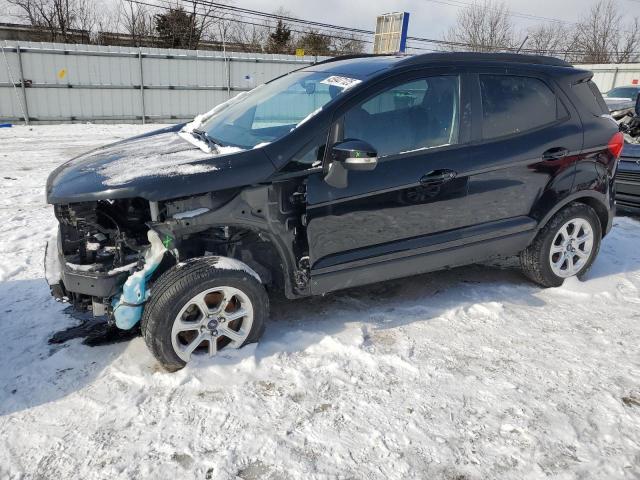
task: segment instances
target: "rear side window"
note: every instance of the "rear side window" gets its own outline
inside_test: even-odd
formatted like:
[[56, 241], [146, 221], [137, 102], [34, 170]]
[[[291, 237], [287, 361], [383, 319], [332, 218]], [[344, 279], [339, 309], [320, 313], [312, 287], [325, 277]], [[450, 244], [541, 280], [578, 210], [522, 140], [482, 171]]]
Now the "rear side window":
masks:
[[567, 111], [550, 88], [541, 80], [530, 77], [499, 75], [483, 75], [480, 78], [483, 113], [483, 137], [487, 139], [524, 132], [553, 122], [567, 115]]
[[589, 80], [590, 81], [583, 82], [573, 85], [572, 89], [581, 104], [585, 106], [589, 112], [590, 112], [594, 115], [598, 116], [609, 113], [608, 109], [598, 88], [593, 81]]

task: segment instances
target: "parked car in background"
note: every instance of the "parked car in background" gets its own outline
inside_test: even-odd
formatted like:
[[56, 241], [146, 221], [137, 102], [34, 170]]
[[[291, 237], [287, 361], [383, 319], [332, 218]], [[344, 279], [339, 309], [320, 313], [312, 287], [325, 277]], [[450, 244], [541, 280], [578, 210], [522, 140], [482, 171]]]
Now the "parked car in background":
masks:
[[640, 144], [626, 143], [621, 156], [616, 177], [616, 200], [617, 206], [621, 209], [636, 213], [640, 213]]
[[616, 175], [616, 202], [619, 209], [634, 212], [640, 212], [640, 94], [636, 99], [634, 106], [616, 118], [615, 112], [611, 113], [619, 124], [620, 131], [624, 134], [625, 144], [621, 156]]
[[55, 297], [113, 320], [120, 329], [140, 328], [150, 350], [167, 370], [181, 369], [194, 355], [213, 355], [222, 348], [237, 348], [260, 339], [269, 313], [268, 291], [279, 291], [293, 299], [516, 254], [527, 277], [545, 287], [558, 286], [568, 277], [585, 275], [597, 256], [602, 238], [610, 231], [614, 212], [614, 175], [624, 140], [589, 72], [554, 58], [507, 54], [442, 53], [413, 56], [362, 56], [324, 61], [277, 78], [210, 111], [186, 125], [174, 126], [91, 151], [57, 168], [47, 180], [47, 198], [60, 224], [59, 235], [47, 246], [46, 275]]
[[635, 101], [640, 93], [640, 85], [629, 85], [627, 86], [623, 86], [615, 87], [608, 91], [603, 94], [605, 100], [608, 98], [627, 98]]
[[615, 87], [602, 95], [612, 116], [617, 120], [629, 113], [633, 112], [636, 103], [640, 95], [640, 85], [632, 85], [628, 86]]

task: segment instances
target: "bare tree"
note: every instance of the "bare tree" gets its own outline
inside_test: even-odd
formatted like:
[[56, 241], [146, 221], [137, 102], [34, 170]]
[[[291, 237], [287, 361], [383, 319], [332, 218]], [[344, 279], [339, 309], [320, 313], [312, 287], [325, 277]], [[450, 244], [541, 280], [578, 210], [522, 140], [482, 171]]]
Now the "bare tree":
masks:
[[343, 34], [341, 33], [339, 38], [334, 38], [334, 44], [333, 48], [336, 53], [344, 55], [351, 54], [359, 54], [365, 51], [365, 44], [361, 37], [354, 34]]
[[236, 22], [229, 22], [229, 27], [227, 30], [227, 41], [234, 44], [243, 51], [248, 52], [261, 52], [266, 43], [269, 35], [269, 29], [267, 26], [257, 25], [247, 25]]
[[576, 49], [582, 53], [582, 61], [592, 63], [629, 62], [632, 58], [633, 53], [637, 48], [637, 44], [640, 39], [640, 29], [637, 17], [629, 22], [625, 23], [622, 16], [613, 0], [601, 0], [595, 3], [579, 23], [576, 29], [577, 41]]
[[121, 29], [121, 23], [122, 10], [120, 7], [119, 3], [110, 2], [104, 4], [102, 8], [96, 12], [95, 26], [96, 34], [93, 40], [95, 43], [102, 44], [108, 44], [110, 36], [118, 33]]
[[640, 35], [640, 22], [637, 16], [633, 20], [626, 25], [626, 30], [622, 31], [620, 37], [615, 40], [613, 44], [615, 55], [615, 62], [622, 63], [637, 61], [640, 59], [640, 56], [637, 52], [639, 51]]
[[74, 28], [77, 12], [77, 2], [74, 0], [8, 0], [8, 2], [16, 7], [19, 11], [18, 16], [27, 21], [30, 25], [48, 33], [51, 41], [56, 41], [69, 42], [71, 39], [70, 30]]
[[510, 18], [510, 13], [507, 4], [491, 0], [485, 0], [481, 3], [475, 3], [460, 10], [455, 24], [445, 36], [445, 40], [451, 43], [451, 48], [455, 50], [465, 50], [477, 52], [492, 52], [515, 47], [514, 28]]
[[228, 44], [235, 42], [233, 33], [235, 29], [237, 22], [233, 22], [227, 14], [223, 13], [221, 17], [214, 23], [210, 27], [207, 31], [209, 32], [208, 36], [210, 40], [219, 42], [222, 46], [223, 51], [226, 51]]
[[575, 30], [566, 28], [567, 26], [559, 22], [552, 22], [552, 23], [536, 25], [527, 30], [527, 40], [524, 46], [523, 52], [540, 55], [545, 55], [554, 56], [569, 61], [576, 60], [575, 51], [578, 43]]
[[95, 3], [91, 0], [74, 0], [74, 8], [73, 27], [88, 33], [90, 41], [96, 38], [95, 37], [99, 19], [99, 11], [101, 10], [96, 8]]
[[121, 0], [119, 5], [120, 7], [120, 26], [124, 32], [130, 36], [134, 46], [143, 46], [146, 40], [153, 32], [153, 14], [146, 5], [125, 0]]

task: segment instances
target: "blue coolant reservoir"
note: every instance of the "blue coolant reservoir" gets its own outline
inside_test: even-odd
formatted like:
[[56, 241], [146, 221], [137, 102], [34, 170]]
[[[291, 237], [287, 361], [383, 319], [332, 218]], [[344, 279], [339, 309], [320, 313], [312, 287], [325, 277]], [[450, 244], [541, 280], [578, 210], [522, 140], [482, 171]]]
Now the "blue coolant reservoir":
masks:
[[149, 292], [146, 288], [147, 281], [155, 271], [161, 262], [163, 257], [167, 250], [163, 244], [157, 232], [149, 229], [148, 236], [150, 247], [144, 254], [145, 261], [144, 268], [132, 274], [126, 281], [123, 286], [122, 293], [112, 301], [113, 308], [116, 326], [121, 329], [127, 330], [132, 328], [139, 322], [142, 315], [144, 304], [149, 296]]

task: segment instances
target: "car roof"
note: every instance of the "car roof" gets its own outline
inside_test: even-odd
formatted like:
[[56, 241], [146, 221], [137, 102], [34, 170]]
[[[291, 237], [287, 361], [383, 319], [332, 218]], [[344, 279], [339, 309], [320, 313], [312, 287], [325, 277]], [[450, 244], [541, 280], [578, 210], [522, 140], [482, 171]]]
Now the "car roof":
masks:
[[389, 69], [408, 57], [404, 55], [361, 55], [356, 56], [345, 56], [332, 58], [312, 65], [302, 70], [309, 71], [324, 72], [347, 76], [360, 79], [363, 79], [383, 70]]
[[433, 66], [457, 64], [476, 64], [487, 63], [508, 65], [513, 64], [520, 64], [559, 67], [572, 67], [569, 63], [553, 57], [507, 53], [446, 52], [445, 52], [443, 53], [430, 53], [418, 55], [374, 55], [368, 54], [337, 57], [322, 61], [305, 68], [306, 71], [312, 71], [325, 72], [349, 76], [354, 78], [363, 79], [385, 70], [389, 70], [409, 66]]

